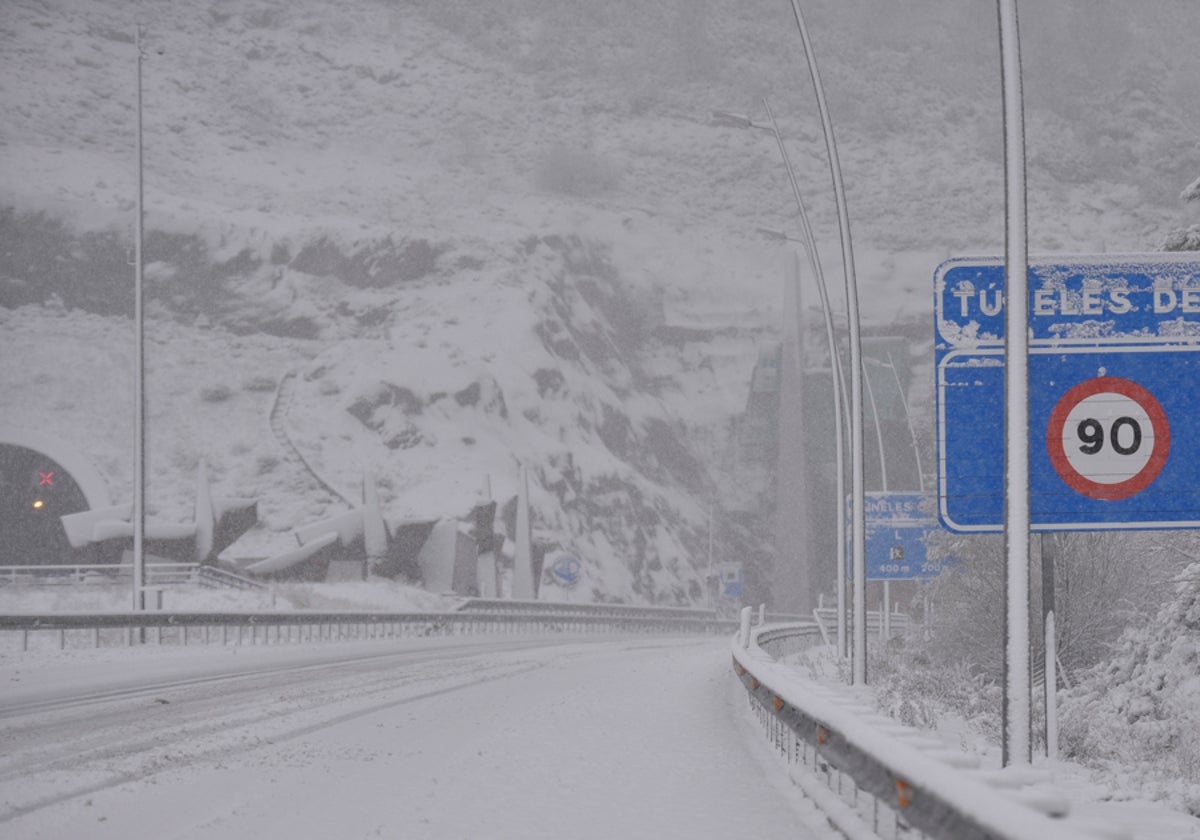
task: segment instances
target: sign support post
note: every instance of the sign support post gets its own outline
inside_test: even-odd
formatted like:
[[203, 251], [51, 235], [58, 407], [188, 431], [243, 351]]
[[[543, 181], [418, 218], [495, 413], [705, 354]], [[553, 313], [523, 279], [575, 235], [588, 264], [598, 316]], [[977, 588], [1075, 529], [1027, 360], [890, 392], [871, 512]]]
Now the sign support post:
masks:
[[1045, 754], [1048, 759], [1056, 760], [1058, 756], [1057, 744], [1058, 736], [1056, 697], [1057, 685], [1056, 607], [1055, 576], [1055, 567], [1059, 546], [1059, 537], [1052, 533], [1042, 533], [1040, 537], [1042, 573], [1042, 601], [1044, 658], [1045, 746]]
[[1002, 733], [1002, 762], [1005, 766], [1030, 764], [1031, 694], [1029, 659], [1029, 535], [1030, 527], [1029, 482], [1028, 318], [1027, 299], [1027, 220], [1023, 108], [1017, 6], [1017, 0], [998, 0], [1004, 108], [1006, 211], [1006, 292], [1009, 305], [1005, 307], [1005, 444], [1004, 521], [1006, 568], [1004, 686]]

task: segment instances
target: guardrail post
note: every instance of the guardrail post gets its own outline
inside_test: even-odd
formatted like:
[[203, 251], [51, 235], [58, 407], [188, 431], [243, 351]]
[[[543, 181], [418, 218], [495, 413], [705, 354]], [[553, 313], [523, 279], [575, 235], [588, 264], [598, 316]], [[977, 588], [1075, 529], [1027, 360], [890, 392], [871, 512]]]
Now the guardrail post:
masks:
[[742, 648], [748, 648], [750, 637], [751, 618], [752, 608], [748, 606], [742, 608], [740, 615], [740, 620], [739, 643]]

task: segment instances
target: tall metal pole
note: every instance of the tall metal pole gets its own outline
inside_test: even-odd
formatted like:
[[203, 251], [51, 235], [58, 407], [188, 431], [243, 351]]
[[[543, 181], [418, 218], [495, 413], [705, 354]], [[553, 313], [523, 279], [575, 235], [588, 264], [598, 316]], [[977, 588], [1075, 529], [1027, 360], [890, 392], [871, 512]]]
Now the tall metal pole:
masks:
[[710, 610], [715, 609], [713, 580], [714, 544], [713, 527], [714, 523], [713, 518], [713, 504], [710, 500], [708, 507], [708, 569], [705, 581], [705, 587], [707, 598], [707, 603]]
[[876, 400], [869, 376], [864, 379], [868, 399], [872, 412], [877, 438], [879, 454], [881, 475], [881, 490], [885, 493], [889, 490], [886, 463], [886, 452]]
[[[923, 498], [925, 490], [924, 474], [922, 466], [918, 438], [902, 383], [890, 351], [886, 353], [887, 363], [891, 370], [898, 389], [907, 424], [913, 444], [915, 461], [918, 473], [918, 486]], [[929, 607], [930, 601], [927, 589], [924, 593], [925, 638], [928, 639], [930, 624], [928, 619], [930, 611]], [[885, 600], [887, 595], [885, 582]]]
[[854, 639], [853, 644], [852, 681], [856, 686], [867, 683], [866, 642], [865, 497], [863, 460], [863, 373], [859, 308], [850, 226], [844, 188], [833, 128], [809, 35], [797, 0], [790, 1], [802, 41], [822, 121], [838, 213], [838, 222], [842, 245], [842, 257], [848, 312], [851, 373], [850, 404], [853, 584]]
[[918, 488], [923, 494], [925, 490], [924, 477], [917, 434], [914, 427], [910, 410], [894, 361], [889, 350], [886, 354], [888, 365], [891, 369], [897, 386], [914, 449], [914, 456], [918, 472]]
[[1047, 758], [1054, 760], [1058, 758], [1058, 725], [1056, 700], [1057, 682], [1055, 565], [1059, 548], [1057, 534], [1041, 533], [1040, 538], [1042, 573], [1042, 587], [1044, 663], [1045, 743], [1045, 753]]
[[[888, 485], [886, 463], [886, 453], [879, 415], [873, 389], [869, 375], [864, 378], [865, 385], [873, 416], [878, 441], [881, 477], [881, 489], [885, 494], [889, 490]], [[891, 607], [890, 596], [890, 581], [884, 579], [883, 584], [883, 606], [880, 617], [880, 631], [881, 639], [890, 639], [890, 611]]]
[[1031, 764], [1031, 698], [1029, 596], [1029, 545], [1030, 539], [1029, 468], [1027, 215], [1023, 107], [1017, 5], [1016, 0], [998, 0], [1004, 118], [1006, 227], [1005, 232], [1006, 303], [1005, 308], [1005, 499], [1004, 522], [1006, 566], [1006, 597], [1003, 716], [1002, 721], [1002, 762], [1005, 766]]
[[[835, 481], [837, 520], [838, 526], [836, 544], [837, 649], [839, 657], [845, 658], [847, 654], [846, 613], [846, 552], [845, 459], [843, 427], [846, 417], [843, 370], [837, 346], [827, 285], [820, 261], [814, 233], [802, 198], [797, 179], [778, 126], [765, 96], [762, 101], [777, 143], [799, 213], [806, 252], [817, 284], [831, 362], [831, 375], [834, 393], [836, 474]], [[798, 311], [796, 315], [798, 326], [800, 315]], [[799, 307], [799, 294], [796, 298]]]
[[145, 609], [144, 590], [145, 481], [146, 477], [145, 456], [145, 388], [143, 287], [143, 232], [144, 216], [143, 193], [143, 172], [142, 29], [139, 24], [136, 31], [137, 69], [137, 109], [136, 132], [137, 181], [136, 193], [134, 321], [135, 325], [135, 374], [134, 381], [135, 427], [133, 523], [133, 609], [137, 611]]

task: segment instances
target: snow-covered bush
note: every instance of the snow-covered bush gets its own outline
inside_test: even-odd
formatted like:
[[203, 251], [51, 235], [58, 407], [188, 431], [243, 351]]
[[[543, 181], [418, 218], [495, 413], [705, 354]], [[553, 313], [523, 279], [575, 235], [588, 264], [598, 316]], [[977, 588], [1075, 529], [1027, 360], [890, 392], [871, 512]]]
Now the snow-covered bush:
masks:
[[1168, 233], [1164, 239], [1162, 245], [1163, 250], [1170, 251], [1200, 251], [1200, 225], [1193, 225], [1187, 228], [1176, 229]]
[[1177, 579], [1174, 595], [1147, 624], [1126, 631], [1111, 662], [1090, 669], [1078, 686], [1064, 693], [1061, 699], [1061, 746], [1064, 756], [1100, 767], [1120, 762], [1137, 764], [1144, 772], [1150, 795], [1169, 798], [1200, 816], [1200, 563], [1193, 563]]
[[270, 392], [275, 390], [277, 382], [274, 377], [263, 375], [256, 375], [243, 382], [242, 387], [244, 390], [254, 392]]
[[946, 662], [933, 659], [925, 643], [910, 643], [909, 647], [892, 646], [869, 658], [869, 671], [876, 694], [876, 702], [879, 710], [905, 724], [919, 728], [937, 730], [941, 720], [950, 714], [964, 722], [970, 730], [990, 740], [999, 741], [1000, 734], [1001, 685], [965, 661]]
[[224, 402], [230, 399], [234, 396], [234, 390], [229, 386], [223, 383], [219, 383], [201, 388], [200, 395], [202, 400], [211, 403], [219, 403]]
[[[1190, 226], [1178, 228], [1170, 231], [1166, 234], [1161, 246], [1165, 251], [1200, 251], [1200, 224], [1191, 224]], [[1200, 177], [1186, 186], [1180, 195], [1180, 200], [1187, 204], [1200, 203]]]
[[[1169, 591], [1171, 579], [1179, 570], [1184, 537], [1132, 533], [1077, 532], [1042, 535], [1031, 549], [1031, 603], [1035, 637], [1040, 637], [1042, 553], [1053, 553], [1055, 559], [1055, 600], [1058, 656], [1069, 674], [1107, 660], [1113, 646], [1127, 627], [1153, 614]], [[930, 545], [939, 554], [960, 560], [934, 581], [930, 596], [935, 604], [933, 638], [928, 644], [930, 658], [940, 662], [968, 662], [976, 672], [998, 681], [1002, 675], [1005, 589], [1005, 560], [1000, 536], [956, 535], [941, 531]]]

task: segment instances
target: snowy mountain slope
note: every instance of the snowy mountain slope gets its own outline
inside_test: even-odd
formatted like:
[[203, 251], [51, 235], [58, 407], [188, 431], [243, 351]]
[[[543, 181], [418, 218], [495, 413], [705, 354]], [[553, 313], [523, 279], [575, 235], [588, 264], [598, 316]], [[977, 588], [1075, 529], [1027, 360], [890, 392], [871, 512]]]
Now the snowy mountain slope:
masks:
[[[590, 586], [571, 597], [695, 599], [708, 499], [726, 483], [724, 446], [731, 419], [744, 405], [757, 342], [778, 325], [782, 267], [791, 250], [763, 240], [758, 226], [794, 230], [794, 211], [771, 136], [706, 124], [714, 107], [760, 114], [760, 96], [769, 96], [806, 191], [829, 277], [838, 278], [836, 234], [822, 141], [787, 3], [734, 3], [434, 2], [89, 2], [8, 2], [0, 12], [0, 207], [0, 302], [40, 304], [51, 295], [109, 320], [34, 305], [1, 312], [5, 420], [49, 428], [94, 453], [115, 488], [128, 487], [128, 326], [128, 252], [132, 227], [135, 22], [144, 21], [147, 207], [151, 332], [152, 497], [164, 517], [186, 517], [196, 459], [210, 460], [218, 491], [261, 496], [264, 531], [248, 537], [247, 552], [270, 551], [294, 524], [341, 508], [287, 468], [265, 425], [273, 381], [298, 373], [287, 429], [308, 457], [351, 498], [366, 468], [376, 471], [389, 517], [463, 513], [489, 474], [498, 500], [512, 496], [518, 462], [534, 462], [536, 525], [542, 536], [586, 553]], [[937, 0], [905, 4], [901, 14], [857, 0], [811, 3], [817, 47], [842, 145], [866, 316], [873, 325], [927, 317], [931, 269], [951, 252], [997, 251], [1001, 242], [999, 115], [992, 8]], [[1196, 62], [1184, 3], [1158, 0], [1142, 14], [1081, 3], [1026, 9], [1033, 249], [1150, 248], [1181, 218], [1178, 190], [1194, 178]], [[1082, 28], [1114, 58], [1110, 67], [1069, 37]]]

